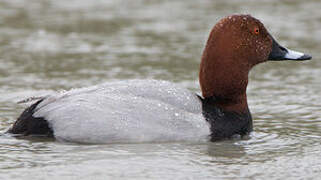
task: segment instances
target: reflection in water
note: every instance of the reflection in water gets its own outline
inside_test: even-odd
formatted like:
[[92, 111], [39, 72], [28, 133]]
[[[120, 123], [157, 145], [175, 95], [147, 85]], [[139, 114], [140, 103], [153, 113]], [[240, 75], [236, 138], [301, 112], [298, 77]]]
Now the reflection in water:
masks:
[[246, 178], [259, 179], [317, 179], [321, 171], [321, 150], [320, 137], [321, 123], [320, 66], [320, 15], [321, 3], [317, 1], [281, 1], [273, 0], [256, 2], [251, 0], [237, 1], [207, 1], [198, 2], [190, 0], [182, 1], [97, 1], [81, 0], [61, 1], [40, 0], [21, 1], [5, 0], [0, 2], [0, 114], [0, 131], [4, 132], [26, 106], [15, 103], [30, 96], [42, 96], [57, 90], [87, 86], [104, 82], [138, 78], [153, 78], [173, 81], [195, 92], [199, 92], [197, 76], [200, 56], [211, 27], [222, 17], [234, 13], [249, 13], [262, 20], [274, 37], [284, 46], [312, 54], [314, 59], [309, 62], [270, 62], [258, 66], [251, 72], [248, 93], [249, 105], [253, 115], [255, 132], [247, 139], [198, 144], [179, 143], [157, 144], [129, 144], [95, 145], [63, 144], [51, 140], [27, 139], [18, 139], [7, 136], [0, 136], [0, 179], [57, 179], [73, 177], [80, 179], [130, 178], [139, 179], [232, 179]]
[[[217, 143], [213, 143], [208, 145], [208, 155], [215, 157], [225, 157], [231, 159], [237, 158], [235, 159], [237, 159], [242, 157], [246, 155], [245, 148], [237, 144], [236, 144], [229, 141], [218, 143]], [[222, 163], [224, 163], [223, 161]]]

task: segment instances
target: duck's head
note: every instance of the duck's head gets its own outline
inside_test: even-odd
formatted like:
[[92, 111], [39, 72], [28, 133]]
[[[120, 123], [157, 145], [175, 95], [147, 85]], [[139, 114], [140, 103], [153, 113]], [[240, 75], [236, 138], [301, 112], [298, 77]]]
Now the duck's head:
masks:
[[202, 59], [200, 67], [200, 72], [199, 77], [203, 98], [210, 98], [214, 97], [217, 101], [217, 105], [227, 110], [236, 111], [247, 111], [246, 90], [248, 79], [248, 74], [251, 68], [257, 64], [270, 60], [272, 61], [293, 60], [306, 60], [311, 59], [311, 56], [306, 54], [290, 50], [279, 45], [266, 29], [260, 21], [249, 15], [232, 15], [222, 19], [213, 27], [203, 53]]

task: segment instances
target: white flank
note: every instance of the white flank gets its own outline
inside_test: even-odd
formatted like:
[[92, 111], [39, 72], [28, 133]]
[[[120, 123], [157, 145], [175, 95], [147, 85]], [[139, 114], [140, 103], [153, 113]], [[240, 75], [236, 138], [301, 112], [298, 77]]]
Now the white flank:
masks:
[[155, 142], [178, 141], [205, 141], [210, 133], [209, 126], [202, 116], [202, 111], [201, 102], [195, 94], [170, 82], [153, 80], [131, 80], [111, 83], [107, 83], [92, 87], [72, 90], [47, 96], [45, 100], [39, 104], [34, 115], [37, 117], [44, 117], [53, 129], [55, 137], [59, 140], [75, 142], [91, 143], [136, 142]]

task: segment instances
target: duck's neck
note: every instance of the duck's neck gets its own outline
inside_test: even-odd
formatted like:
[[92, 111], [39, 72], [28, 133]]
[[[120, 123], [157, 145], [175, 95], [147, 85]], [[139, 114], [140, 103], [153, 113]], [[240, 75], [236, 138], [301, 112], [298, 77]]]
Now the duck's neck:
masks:
[[241, 113], [248, 112], [248, 106], [247, 101], [246, 90], [248, 82], [248, 77], [250, 66], [246, 64], [239, 63], [243, 61], [236, 61], [234, 56], [230, 56], [220, 57], [216, 55], [221, 53], [206, 53], [209, 52], [214, 52], [211, 50], [207, 50], [208, 46], [204, 51], [200, 67], [200, 72], [199, 77], [203, 98], [211, 98], [215, 99], [214, 104], [215, 105], [227, 111], [231, 111]]
[[229, 59], [223, 59], [223, 61], [216, 61], [220, 58], [213, 58], [211, 59], [207, 56], [203, 57], [200, 70], [200, 83], [204, 99], [202, 99], [202, 114], [210, 125], [211, 133], [211, 140], [214, 141], [227, 138], [230, 138], [237, 134], [242, 136], [247, 134], [252, 131], [252, 120], [247, 101], [246, 91], [248, 80], [249, 67], [247, 65], [238, 63]]

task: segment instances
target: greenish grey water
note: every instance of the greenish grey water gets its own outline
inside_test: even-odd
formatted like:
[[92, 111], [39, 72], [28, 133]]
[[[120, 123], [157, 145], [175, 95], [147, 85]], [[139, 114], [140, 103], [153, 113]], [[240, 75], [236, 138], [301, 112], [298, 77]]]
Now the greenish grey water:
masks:
[[26, 106], [17, 102], [28, 97], [44, 95], [56, 90], [75, 88], [92, 85], [113, 80], [140, 78], [152, 78], [173, 81], [193, 91], [200, 92], [197, 77], [201, 53], [211, 28], [221, 17], [235, 13], [249, 13], [263, 21], [266, 26], [278, 41], [285, 46], [312, 54], [314, 59], [308, 62], [271, 62], [257, 66], [251, 71], [248, 92], [249, 105], [254, 119], [254, 132], [249, 139], [244, 140], [209, 143], [128, 144], [92, 145], [67, 144], [39, 139], [17, 139], [4, 135], [0, 137], [0, 179], [241, 179], [318, 179], [321, 174], [321, 92], [321, 58], [321, 2], [292, 0], [282, 1], [272, 0], [214, 1], [145, 1], [120, 1], [60, 0], [50, 1], [30, 0], [26, 1], [10, 0], [1, 0], [0, 8], [0, 131], [4, 133]]

